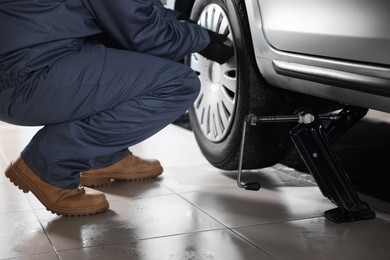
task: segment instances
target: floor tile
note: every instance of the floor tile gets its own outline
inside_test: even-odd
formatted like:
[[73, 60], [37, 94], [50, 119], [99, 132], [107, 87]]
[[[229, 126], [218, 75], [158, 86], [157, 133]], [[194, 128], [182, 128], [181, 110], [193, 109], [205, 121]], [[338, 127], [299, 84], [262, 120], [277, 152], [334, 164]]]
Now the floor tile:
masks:
[[107, 185], [99, 187], [95, 187], [95, 189], [99, 190], [105, 193], [107, 198], [110, 202], [116, 200], [122, 200], [128, 198], [135, 198], [155, 196], [165, 195], [174, 193], [171, 190], [162, 185], [162, 179], [165, 178], [165, 171], [161, 176], [155, 179], [148, 180], [142, 181], [136, 181], [132, 182], [128, 181], [114, 181]]
[[[168, 167], [168, 174], [165, 175], [161, 183], [177, 193], [215, 189], [237, 187], [237, 179], [238, 171], [226, 171], [215, 168], [207, 162], [206, 162], [188, 167], [183, 166], [179, 167]], [[259, 182], [263, 188], [279, 187], [284, 186], [297, 187], [316, 186], [314, 180], [310, 175], [298, 173], [292, 169], [281, 165], [277, 165], [275, 166], [257, 170], [243, 171], [242, 176], [242, 182]]]
[[37, 211], [37, 215], [56, 249], [61, 250], [119, 243], [163, 236], [167, 236], [192, 232], [196, 232], [223, 228], [223, 226], [183, 199], [176, 195], [163, 195], [165, 196], [150, 197], [121, 200], [116, 200], [110, 203], [110, 210], [105, 213], [93, 216], [85, 217], [59, 217], [49, 213], [45, 210]]
[[35, 215], [32, 211], [26, 211], [24, 212], [16, 212], [0, 214], [0, 259], [32, 255], [53, 252], [53, 248]]
[[84, 259], [111, 259], [120, 260], [124, 259], [139, 260], [213, 260], [245, 260], [274, 259], [232, 232], [228, 230], [217, 230], [212, 231], [166, 237], [152, 239], [142, 240], [137, 243], [123, 243], [104, 246], [92, 247], [78, 249], [58, 252], [62, 260]]
[[236, 188], [215, 190], [211, 191], [186, 193], [181, 195], [210, 215], [228, 227], [235, 227], [276, 222], [298, 219], [322, 216], [324, 211], [336, 207], [322, 196], [317, 187], [278, 187], [273, 189], [260, 189], [260, 191], [249, 191]]
[[237, 186], [236, 182], [232, 175], [236, 175], [236, 173], [230, 174], [224, 174], [224, 172], [213, 167], [206, 162], [203, 163], [191, 165], [191, 167], [183, 167], [185, 166], [177, 167], [167, 167], [167, 173], [163, 175], [162, 184], [177, 193], [205, 190], [223, 188], [229, 187], [233, 187]]
[[[51, 253], [35, 254], [30, 254], [26, 256], [17, 257], [13, 258], [7, 258], [7, 260], [60, 260], [59, 256], [55, 253], [53, 252], [49, 252]], [[75, 260], [78, 259], [77, 257], [73, 259]]]
[[[262, 187], [259, 192], [249, 191], [238, 188], [236, 183], [237, 171], [222, 171], [210, 165], [200, 151], [192, 133], [179, 127], [170, 125], [149, 139], [129, 149], [141, 157], [160, 159], [165, 172], [155, 180], [140, 182], [114, 182], [109, 185], [96, 188], [106, 193], [111, 209], [103, 214], [85, 217], [61, 217], [48, 212], [32, 193], [24, 194], [9, 182], [2, 173], [0, 180], [0, 194], [3, 199], [0, 205], [0, 259], [56, 260], [61, 259], [93, 259], [196, 260], [221, 259], [225, 260], [278, 259], [333, 259], [353, 260], [368, 259], [390, 259], [389, 241], [390, 205], [363, 195], [362, 199], [370, 203], [376, 210], [378, 217], [374, 220], [335, 225], [322, 217], [324, 211], [336, 207], [324, 198], [310, 175], [303, 174], [281, 164], [268, 168], [243, 172], [243, 182], [259, 181]], [[7, 166], [20, 152], [39, 128], [11, 126], [0, 122], [0, 170], [4, 171]]]
[[0, 177], [0, 184], [5, 184], [9, 183], [9, 180], [5, 177], [4, 172], [4, 167], [0, 166], [0, 174], [1, 172]]
[[180, 166], [191, 167], [194, 165], [205, 162], [205, 159], [196, 143], [193, 133], [174, 125], [170, 125], [163, 129], [157, 134], [144, 141], [140, 144], [129, 148], [133, 153], [139, 156], [149, 158], [157, 158], [161, 163], [163, 167]]
[[3, 213], [7, 213], [19, 211], [23, 211], [30, 210], [32, 209], [26, 198], [24, 193], [12, 184], [10, 183], [2, 183], [4, 184], [0, 184], [0, 196], [2, 200], [1, 199], [0, 208], [0, 214]]
[[335, 224], [322, 218], [317, 218], [262, 225], [240, 228], [236, 229], [237, 232], [263, 249], [279, 260], [326, 259], [342, 259], [365, 260], [369, 259], [382, 260], [386, 260], [390, 259], [390, 222], [384, 219], [379, 215], [376, 220], [360, 221], [351, 223]]
[[4, 157], [8, 164], [10, 161], [15, 159], [29, 142], [35, 134], [41, 127], [26, 127], [10, 125], [2, 122], [0, 122], [0, 129], [1, 135], [5, 138], [0, 138], [0, 148], [2, 152], [2, 157]]
[[3, 149], [4, 148], [0, 146], [0, 169], [1, 173], [0, 176], [0, 184], [7, 183], [9, 183], [9, 180], [5, 177], [4, 172], [9, 163], [7, 158], [6, 157], [5, 153]]
[[382, 210], [390, 209], [390, 203], [383, 201], [380, 200], [364, 194], [359, 194], [359, 198], [363, 201], [367, 202], [370, 206], [371, 207], [375, 209]]

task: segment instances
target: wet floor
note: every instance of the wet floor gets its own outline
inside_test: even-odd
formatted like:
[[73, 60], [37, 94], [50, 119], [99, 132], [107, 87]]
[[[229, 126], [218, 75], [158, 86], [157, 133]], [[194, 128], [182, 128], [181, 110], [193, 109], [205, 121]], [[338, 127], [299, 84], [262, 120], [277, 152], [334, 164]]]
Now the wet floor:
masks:
[[[131, 148], [135, 155], [159, 159], [164, 167], [164, 174], [155, 180], [140, 182], [115, 182], [98, 189], [105, 192], [110, 204], [110, 210], [102, 214], [86, 217], [62, 217], [49, 213], [33, 195], [23, 193], [11, 184], [4, 176], [0, 174], [0, 193], [3, 199], [0, 205], [0, 259], [113, 259], [178, 260], [219, 259], [223, 260], [276, 259], [323, 259], [364, 260], [368, 259], [385, 260], [390, 259], [390, 202], [360, 194], [377, 213], [377, 219], [336, 225], [323, 217], [323, 212], [335, 206], [323, 197], [311, 176], [281, 164], [267, 168], [244, 173], [244, 178], [254, 179], [262, 183], [262, 189], [256, 192], [243, 190], [236, 186], [236, 172], [221, 171], [211, 166], [201, 154], [191, 131], [175, 125], [170, 125], [148, 140]], [[0, 167], [3, 171], [10, 161], [16, 157], [38, 128], [19, 127], [0, 123]]]

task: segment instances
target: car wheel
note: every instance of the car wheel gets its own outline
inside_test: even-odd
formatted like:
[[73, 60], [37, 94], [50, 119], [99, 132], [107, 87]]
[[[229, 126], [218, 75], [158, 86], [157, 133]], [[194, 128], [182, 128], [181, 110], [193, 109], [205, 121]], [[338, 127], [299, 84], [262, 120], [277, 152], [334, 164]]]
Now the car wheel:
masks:
[[[203, 154], [212, 165], [221, 169], [230, 170], [237, 169], [239, 157], [242, 128], [245, 116], [251, 113], [258, 115], [274, 115], [283, 111], [284, 103], [281, 96], [270, 87], [259, 74], [254, 57], [245, 8], [243, 0], [228, 0], [234, 7], [234, 12], [230, 11], [228, 15], [226, 2], [220, 0], [197, 0], [194, 5], [191, 15], [191, 20], [195, 21], [201, 26], [222, 34], [226, 34], [229, 41], [234, 45], [235, 55], [227, 63], [221, 64], [209, 60], [197, 53], [192, 54], [186, 61], [198, 75], [201, 83], [201, 91], [189, 112], [190, 122], [198, 144]], [[275, 164], [285, 155], [286, 147], [290, 144], [288, 134], [289, 126], [285, 124], [262, 124], [247, 129], [243, 167], [249, 169], [266, 167]]]

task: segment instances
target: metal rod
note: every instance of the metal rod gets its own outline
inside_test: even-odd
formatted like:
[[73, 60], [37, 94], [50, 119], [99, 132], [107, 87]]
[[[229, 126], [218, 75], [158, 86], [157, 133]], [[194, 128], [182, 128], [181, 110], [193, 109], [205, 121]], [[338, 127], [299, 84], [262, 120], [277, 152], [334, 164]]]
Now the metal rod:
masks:
[[292, 115], [290, 116], [265, 116], [257, 117], [257, 118], [256, 122], [260, 123], [275, 122], [295, 122], [299, 120], [299, 116], [297, 115]]
[[260, 185], [258, 182], [243, 183], [241, 182], [242, 170], [243, 159], [245, 140], [246, 128], [248, 117], [246, 117], [244, 121], [242, 135], [240, 151], [239, 159], [238, 172], [237, 183], [238, 187], [243, 188], [247, 190], [250, 190], [255, 191], [259, 190], [261, 186]]
[[239, 160], [238, 170], [237, 185], [241, 188], [246, 188], [246, 185], [241, 183], [242, 168], [243, 158], [244, 149], [245, 141], [246, 128], [247, 120], [244, 120], [242, 135], [240, 151]]
[[[305, 124], [309, 124], [313, 122], [314, 121], [314, 117], [311, 113], [307, 113], [305, 114], [291, 115], [269, 116], [257, 116], [253, 114], [248, 115], [246, 120], [245, 120], [249, 125], [254, 126], [258, 123], [275, 123], [292, 122], [296, 122]], [[322, 120], [337, 120], [342, 116], [335, 114], [330, 114], [328, 115], [319, 115], [318, 118]]]

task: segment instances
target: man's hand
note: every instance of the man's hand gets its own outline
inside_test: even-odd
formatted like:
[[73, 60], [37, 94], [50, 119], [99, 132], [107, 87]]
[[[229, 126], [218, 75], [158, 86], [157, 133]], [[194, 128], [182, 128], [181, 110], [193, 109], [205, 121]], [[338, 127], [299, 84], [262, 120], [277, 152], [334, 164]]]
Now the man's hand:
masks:
[[199, 51], [199, 55], [200, 54], [206, 58], [217, 62], [220, 64], [222, 64], [228, 61], [234, 54], [234, 52], [233, 47], [229, 46], [225, 44], [225, 40], [227, 39], [227, 36], [220, 34], [217, 33], [210, 30], [207, 30], [208, 33], [210, 38], [210, 42], [206, 48], [201, 51]]

